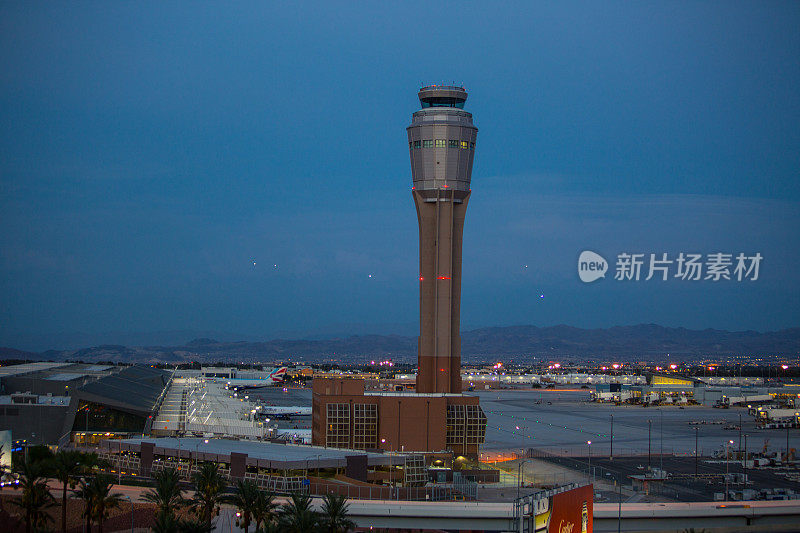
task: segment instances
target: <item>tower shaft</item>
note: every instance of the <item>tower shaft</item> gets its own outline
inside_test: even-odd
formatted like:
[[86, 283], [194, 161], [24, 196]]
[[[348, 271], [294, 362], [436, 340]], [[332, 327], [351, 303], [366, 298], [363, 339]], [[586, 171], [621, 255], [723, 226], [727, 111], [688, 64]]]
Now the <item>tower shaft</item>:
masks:
[[461, 364], [460, 312], [462, 241], [464, 223], [469, 195], [460, 195], [460, 201], [456, 201], [456, 191], [449, 189], [439, 189], [435, 197], [430, 198], [415, 190], [413, 194], [419, 222], [420, 278], [420, 335], [418, 341], [418, 366], [417, 391], [425, 393], [461, 393], [460, 369]]

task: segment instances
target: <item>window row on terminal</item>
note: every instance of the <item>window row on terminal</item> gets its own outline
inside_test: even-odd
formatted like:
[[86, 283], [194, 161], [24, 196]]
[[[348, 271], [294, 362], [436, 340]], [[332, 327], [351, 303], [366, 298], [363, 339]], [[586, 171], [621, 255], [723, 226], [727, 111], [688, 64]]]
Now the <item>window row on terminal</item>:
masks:
[[468, 149], [475, 150], [475, 143], [471, 143], [466, 141], [453, 140], [439, 139], [434, 140], [420, 140], [409, 142], [409, 149], [430, 148], [436, 147], [441, 148], [447, 147], [452, 148]]

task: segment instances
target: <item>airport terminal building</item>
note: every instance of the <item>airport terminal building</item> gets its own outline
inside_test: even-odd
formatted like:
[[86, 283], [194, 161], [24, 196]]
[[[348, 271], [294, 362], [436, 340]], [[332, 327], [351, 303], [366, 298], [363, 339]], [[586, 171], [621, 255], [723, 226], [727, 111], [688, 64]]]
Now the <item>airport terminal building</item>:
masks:
[[27, 443], [65, 446], [71, 443], [78, 445], [96, 445], [103, 439], [127, 437], [149, 433], [152, 417], [159, 410], [160, 402], [171, 381], [171, 372], [142, 365], [124, 366], [54, 362], [34, 362], [0, 367], [0, 429], [12, 430], [12, 440]]

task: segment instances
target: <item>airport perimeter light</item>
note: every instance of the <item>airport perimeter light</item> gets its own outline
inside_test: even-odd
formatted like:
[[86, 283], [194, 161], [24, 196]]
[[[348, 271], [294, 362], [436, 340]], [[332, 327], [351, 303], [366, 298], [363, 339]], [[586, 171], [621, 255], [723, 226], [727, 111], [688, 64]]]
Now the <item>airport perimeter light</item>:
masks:
[[587, 443], [588, 455], [588, 480], [590, 484], [591, 482], [591, 447], [592, 441], [588, 439]]

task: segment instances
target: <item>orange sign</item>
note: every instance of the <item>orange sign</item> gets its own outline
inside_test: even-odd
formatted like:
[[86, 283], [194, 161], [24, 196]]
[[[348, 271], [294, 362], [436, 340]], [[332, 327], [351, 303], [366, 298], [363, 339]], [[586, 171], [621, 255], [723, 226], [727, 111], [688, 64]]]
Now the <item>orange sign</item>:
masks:
[[589, 485], [553, 495], [551, 500], [549, 521], [547, 533], [591, 533], [593, 529], [592, 515], [593, 507], [593, 486]]

